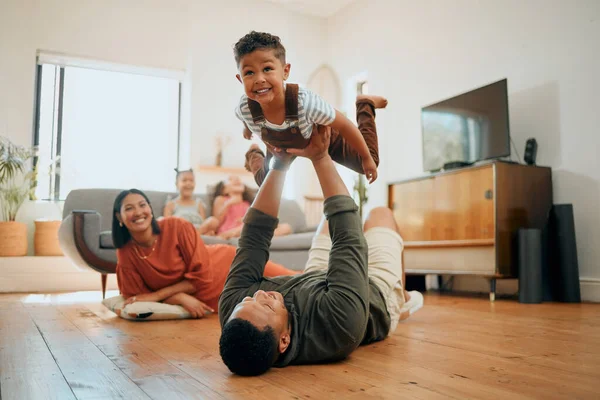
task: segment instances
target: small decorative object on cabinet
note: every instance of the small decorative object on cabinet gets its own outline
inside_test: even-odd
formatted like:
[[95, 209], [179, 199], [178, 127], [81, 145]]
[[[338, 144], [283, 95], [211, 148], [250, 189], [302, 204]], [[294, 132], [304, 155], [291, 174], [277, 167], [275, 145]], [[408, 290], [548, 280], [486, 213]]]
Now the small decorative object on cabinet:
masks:
[[222, 166], [223, 160], [223, 152], [224, 150], [228, 145], [231, 141], [231, 137], [229, 136], [225, 136], [221, 134], [217, 134], [215, 138], [216, 144], [216, 153], [215, 166], [220, 167]]
[[479, 275], [490, 278], [490, 300], [495, 300], [496, 278], [516, 278], [518, 274], [515, 259], [514, 236], [519, 228], [533, 228], [542, 229], [546, 224], [552, 204], [552, 181], [550, 168], [495, 161], [484, 164], [388, 184], [389, 207], [393, 210], [396, 221], [405, 242], [405, 265], [407, 274]]

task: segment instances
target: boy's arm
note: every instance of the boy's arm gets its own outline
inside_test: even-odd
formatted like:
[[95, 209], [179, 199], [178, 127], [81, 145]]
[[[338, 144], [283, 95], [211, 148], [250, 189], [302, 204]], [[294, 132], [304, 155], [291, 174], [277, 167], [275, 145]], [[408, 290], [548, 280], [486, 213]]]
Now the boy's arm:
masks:
[[252, 133], [245, 122], [243, 122], [244, 127], [243, 130], [243, 137], [248, 140], [250, 140], [252, 137]]
[[335, 130], [337, 130], [352, 148], [356, 149], [362, 158], [366, 158], [371, 157], [369, 150], [363, 136], [357, 126], [352, 123], [349, 119], [336, 109], [335, 112], [336, 113], [334, 121], [329, 125]]
[[348, 145], [357, 151], [363, 160], [363, 168], [365, 174], [371, 183], [377, 178], [377, 167], [370, 153], [363, 136], [357, 126], [352, 123], [352, 122], [337, 109], [335, 111], [335, 119], [330, 125], [333, 129], [337, 130], [346, 141]]

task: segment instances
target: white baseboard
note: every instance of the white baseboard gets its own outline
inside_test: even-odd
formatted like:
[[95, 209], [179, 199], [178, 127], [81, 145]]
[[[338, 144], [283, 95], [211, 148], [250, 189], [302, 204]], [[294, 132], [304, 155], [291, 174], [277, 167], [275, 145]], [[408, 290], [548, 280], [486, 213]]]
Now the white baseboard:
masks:
[[[45, 293], [73, 291], [101, 290], [101, 274], [92, 270], [82, 270], [73, 265], [67, 257], [33, 257], [0, 257], [0, 293], [32, 293], [41, 292]], [[115, 274], [109, 274], [107, 281], [107, 290], [118, 289]]]
[[580, 283], [581, 297], [583, 302], [589, 302], [600, 303], [600, 279], [596, 278], [588, 278], [582, 277], [580, 279]]

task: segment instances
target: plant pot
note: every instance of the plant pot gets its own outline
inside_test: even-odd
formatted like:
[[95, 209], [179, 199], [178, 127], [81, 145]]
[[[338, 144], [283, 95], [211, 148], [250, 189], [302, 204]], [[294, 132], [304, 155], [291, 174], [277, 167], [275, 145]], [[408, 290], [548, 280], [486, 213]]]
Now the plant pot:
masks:
[[27, 225], [23, 223], [11, 221], [9, 222], [0, 222], [0, 257], [27, 256]]
[[48, 221], [38, 220], [35, 221], [34, 248], [35, 256], [62, 256], [63, 254], [59, 246], [58, 233], [61, 221]]

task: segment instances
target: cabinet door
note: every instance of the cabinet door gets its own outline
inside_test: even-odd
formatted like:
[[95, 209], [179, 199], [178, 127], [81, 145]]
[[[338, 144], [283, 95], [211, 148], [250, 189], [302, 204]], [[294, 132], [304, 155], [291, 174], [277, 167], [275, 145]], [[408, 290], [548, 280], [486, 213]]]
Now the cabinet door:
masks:
[[391, 190], [391, 206], [402, 237], [407, 241], [428, 241], [432, 240], [430, 227], [433, 222], [432, 217], [435, 196], [434, 189], [434, 178], [426, 178], [424, 179], [400, 183], [392, 185]]
[[493, 165], [472, 169], [436, 176], [434, 180], [434, 191], [435, 195], [431, 228], [431, 240], [463, 240], [494, 239], [495, 234], [494, 211], [494, 200]]

